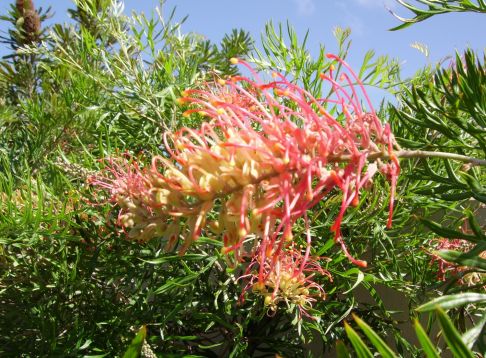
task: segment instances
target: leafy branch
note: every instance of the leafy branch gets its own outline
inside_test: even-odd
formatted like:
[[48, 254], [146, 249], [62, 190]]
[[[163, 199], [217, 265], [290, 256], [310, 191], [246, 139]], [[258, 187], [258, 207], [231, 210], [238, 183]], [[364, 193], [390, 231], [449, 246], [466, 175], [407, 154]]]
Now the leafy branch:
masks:
[[396, 17], [400, 21], [404, 23], [389, 30], [393, 31], [400, 30], [439, 14], [455, 12], [469, 12], [486, 13], [486, 2], [482, 0], [415, 0], [415, 2], [423, 5], [427, 5], [427, 8], [418, 7], [410, 2], [403, 0], [395, 0], [403, 6], [414, 13], [414, 18], [405, 18], [398, 15], [394, 11], [389, 10], [392, 15]]

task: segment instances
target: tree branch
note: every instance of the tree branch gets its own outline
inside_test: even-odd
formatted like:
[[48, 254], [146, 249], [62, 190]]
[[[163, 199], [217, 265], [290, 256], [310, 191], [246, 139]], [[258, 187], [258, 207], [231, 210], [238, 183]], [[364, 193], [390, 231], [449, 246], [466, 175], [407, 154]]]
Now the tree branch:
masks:
[[[436, 158], [449, 159], [463, 162], [478, 166], [486, 166], [486, 159], [481, 159], [453, 153], [434, 151], [410, 150], [399, 150], [392, 153], [398, 158]], [[385, 159], [390, 159], [390, 156], [388, 152], [382, 151], [384, 152], [374, 152], [368, 155], [367, 160]], [[329, 156], [329, 162], [346, 162], [351, 160], [352, 156], [350, 155], [346, 155], [342, 156], [336, 157]]]
[[417, 150], [411, 151], [405, 150], [402, 150], [395, 152], [395, 156], [402, 158], [438, 158], [449, 159], [469, 163], [473, 165], [482, 166], [486, 166], [486, 159], [481, 159], [467, 156], [454, 153], [443, 152], [431, 151], [425, 151]]

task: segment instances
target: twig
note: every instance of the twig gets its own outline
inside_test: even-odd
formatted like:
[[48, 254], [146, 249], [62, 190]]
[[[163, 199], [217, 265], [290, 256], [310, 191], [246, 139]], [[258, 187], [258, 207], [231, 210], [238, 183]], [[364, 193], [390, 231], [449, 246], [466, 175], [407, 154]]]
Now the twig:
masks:
[[[436, 158], [449, 159], [463, 162], [468, 163], [479, 166], [486, 166], [486, 159], [481, 159], [453, 153], [433, 151], [411, 150], [399, 150], [392, 153], [398, 158]], [[388, 152], [375, 152], [368, 155], [368, 160], [383, 159], [390, 159], [390, 156]], [[333, 157], [329, 157], [329, 161], [343, 162], [351, 160], [351, 155], [343, 155], [345, 156]]]
[[458, 154], [445, 152], [427, 151], [416, 150], [412, 151], [402, 150], [395, 153], [396, 156], [402, 158], [439, 158], [448, 159], [465, 162], [474, 165], [482, 166], [486, 166], [486, 159], [481, 159], [467, 156]]

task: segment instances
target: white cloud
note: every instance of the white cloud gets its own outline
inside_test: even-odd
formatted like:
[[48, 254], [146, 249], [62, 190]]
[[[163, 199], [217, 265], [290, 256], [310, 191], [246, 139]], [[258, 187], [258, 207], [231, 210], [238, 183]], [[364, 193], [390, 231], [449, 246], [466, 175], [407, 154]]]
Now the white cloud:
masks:
[[391, 9], [392, 9], [396, 8], [397, 4], [396, 0], [355, 0], [355, 2], [362, 6], [369, 7], [381, 7], [381, 8], [385, 7]]
[[299, 15], [303, 15], [307, 16], [313, 14], [315, 10], [315, 5], [314, 0], [293, 0], [294, 2], [297, 6], [297, 11]]
[[[336, 3], [337, 7], [341, 10], [340, 13], [342, 14], [340, 17], [339, 25], [344, 28], [346, 27], [350, 27], [352, 32], [352, 37], [361, 37], [365, 35], [366, 27], [364, 21], [358, 16], [350, 9], [349, 3], [341, 2]], [[362, 1], [358, 0], [356, 1]]]
[[346, 14], [346, 15], [344, 19], [344, 23], [345, 27], [350, 27], [353, 35], [360, 37], [361, 37], [365, 35], [365, 25], [363, 21], [358, 17], [354, 15], [350, 14]]

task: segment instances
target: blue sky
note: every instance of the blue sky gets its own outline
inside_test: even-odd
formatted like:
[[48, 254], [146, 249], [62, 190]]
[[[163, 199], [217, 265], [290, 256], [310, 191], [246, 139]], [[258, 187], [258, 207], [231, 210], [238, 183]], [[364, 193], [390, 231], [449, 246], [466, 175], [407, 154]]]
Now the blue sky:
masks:
[[[207, 36], [210, 40], [218, 41], [233, 28], [242, 28], [248, 30], [258, 42], [265, 23], [271, 20], [275, 23], [290, 21], [302, 38], [306, 31], [310, 30], [308, 46], [313, 53], [317, 50], [319, 43], [325, 44], [329, 52], [336, 51], [336, 43], [331, 32], [335, 26], [352, 27], [352, 42], [350, 62], [358, 64], [367, 50], [373, 49], [379, 54], [387, 54], [400, 60], [405, 74], [409, 75], [429, 62], [434, 62], [463, 49], [469, 46], [478, 51], [483, 51], [486, 47], [485, 37], [486, 31], [486, 15], [466, 13], [459, 13], [440, 15], [401, 31], [395, 32], [387, 31], [392, 27], [398, 25], [398, 21], [384, 8], [387, 6], [403, 16], [410, 16], [409, 12], [400, 6], [393, 0], [257, 0], [226, 1], [220, 0], [167, 0], [163, 10], [167, 13], [176, 5], [178, 18], [189, 15], [188, 20], [182, 28], [184, 32], [194, 31]], [[69, 0], [34, 0], [37, 7], [52, 6], [56, 16], [50, 21], [61, 22], [69, 21], [66, 9], [72, 6]], [[156, 0], [125, 0], [125, 8], [127, 13], [133, 10], [149, 13], [160, 3]], [[417, 50], [409, 46], [415, 42], [425, 43], [430, 49], [429, 60]], [[12, 0], [0, 0], [0, 14], [5, 14]], [[0, 31], [5, 31], [6, 27], [3, 22], [0, 26]], [[0, 48], [0, 54], [5, 53], [5, 48]]]

